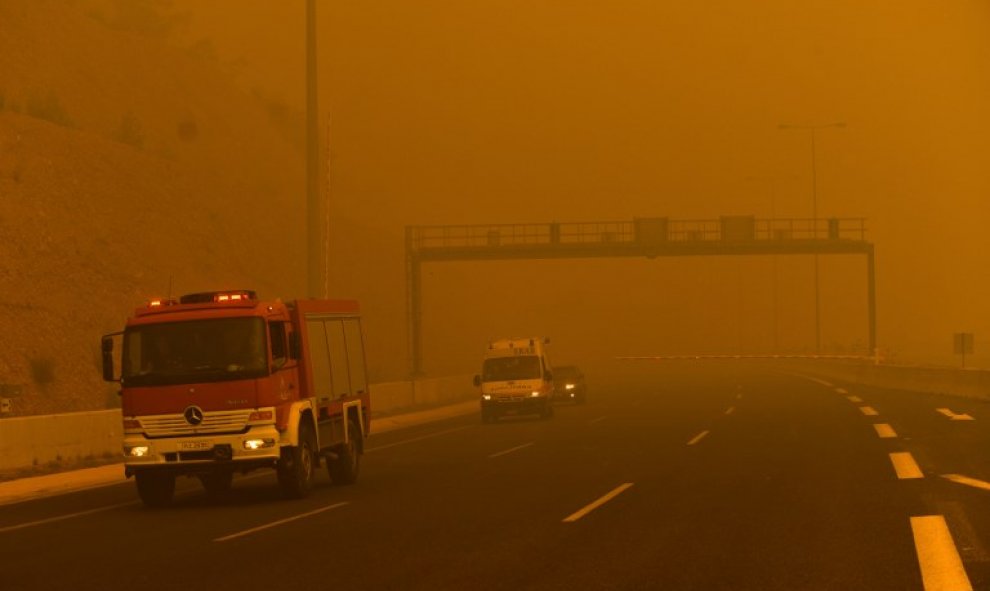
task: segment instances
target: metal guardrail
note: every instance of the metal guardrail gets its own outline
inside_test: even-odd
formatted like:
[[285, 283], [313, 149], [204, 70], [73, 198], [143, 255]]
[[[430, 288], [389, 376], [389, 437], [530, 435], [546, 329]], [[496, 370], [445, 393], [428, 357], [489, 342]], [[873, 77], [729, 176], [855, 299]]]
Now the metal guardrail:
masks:
[[666, 218], [640, 218], [632, 221], [524, 224], [504, 224], [417, 226], [407, 228], [408, 246], [415, 249], [513, 246], [528, 245], [638, 243], [654, 244], [671, 243], [776, 241], [781, 242], [796, 240], [865, 240], [865, 218], [787, 218], [759, 219], [749, 216], [727, 216], [713, 220], [673, 220]]

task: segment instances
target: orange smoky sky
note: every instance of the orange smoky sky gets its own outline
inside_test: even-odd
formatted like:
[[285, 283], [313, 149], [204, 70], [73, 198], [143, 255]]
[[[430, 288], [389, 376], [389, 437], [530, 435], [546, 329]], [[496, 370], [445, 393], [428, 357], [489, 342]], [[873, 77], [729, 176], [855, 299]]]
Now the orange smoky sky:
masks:
[[[443, 0], [344, 2], [317, 0], [321, 145], [329, 147], [333, 291], [361, 297], [395, 332], [394, 354], [403, 355], [404, 289], [401, 234], [405, 225], [620, 220], [641, 216], [699, 219], [730, 215], [810, 217], [812, 212], [812, 153], [810, 132], [779, 129], [780, 124], [810, 125], [843, 122], [845, 127], [818, 131], [814, 148], [819, 216], [863, 217], [877, 247], [879, 346], [900, 359], [950, 364], [953, 331], [976, 332], [977, 356], [990, 350], [990, 275], [985, 271], [990, 221], [990, 115], [990, 4], [975, 0], [888, 3], [839, 0], [801, 2], [715, 2]], [[468, 351], [451, 359], [467, 363], [486, 337], [519, 332], [556, 332], [563, 352], [574, 340], [595, 341], [605, 352], [761, 351], [775, 339], [767, 327], [778, 321], [781, 347], [808, 348], [811, 334], [810, 259], [798, 257], [773, 263], [770, 259], [575, 261], [434, 265], [425, 276], [424, 322], [432, 368], [445, 370], [444, 348]], [[207, 38], [246, 88], [277, 98], [301, 113], [305, 102], [305, 2], [175, 1], [174, 6], [190, 15], [186, 43]], [[864, 267], [858, 259], [828, 259], [821, 268], [825, 343], [849, 349], [864, 340]]]

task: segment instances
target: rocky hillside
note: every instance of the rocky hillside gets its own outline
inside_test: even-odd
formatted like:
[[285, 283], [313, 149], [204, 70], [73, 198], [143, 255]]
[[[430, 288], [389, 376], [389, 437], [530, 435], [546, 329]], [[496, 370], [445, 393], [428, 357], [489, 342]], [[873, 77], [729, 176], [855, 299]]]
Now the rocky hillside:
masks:
[[93, 3], [49, 0], [4, 0], [0, 5], [0, 200], [0, 395], [12, 399], [11, 416], [96, 409], [116, 404], [115, 389], [101, 381], [99, 369], [99, 335], [119, 329], [130, 310], [150, 297], [173, 293], [223, 287], [252, 287], [266, 296], [297, 296], [303, 288], [303, 217], [305, 205], [302, 152], [276, 108], [233, 84], [215, 60], [171, 43], [163, 36], [120, 26], [108, 2], [106, 12]]

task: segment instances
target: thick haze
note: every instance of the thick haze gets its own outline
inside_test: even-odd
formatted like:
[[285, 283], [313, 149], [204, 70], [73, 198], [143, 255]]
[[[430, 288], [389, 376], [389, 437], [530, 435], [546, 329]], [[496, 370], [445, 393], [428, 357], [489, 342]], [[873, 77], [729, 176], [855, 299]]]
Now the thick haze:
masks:
[[[953, 331], [976, 332], [977, 364], [990, 364], [990, 279], [985, 260], [990, 244], [990, 177], [990, 5], [981, 0], [888, 3], [855, 1], [662, 3], [654, 1], [571, 2], [492, 1], [318, 1], [322, 133], [332, 112], [332, 294], [362, 298], [371, 328], [395, 340], [382, 348], [390, 355], [405, 355], [402, 231], [404, 225], [619, 220], [653, 216], [695, 219], [741, 214], [811, 217], [811, 134], [777, 125], [845, 122], [846, 128], [820, 130], [817, 144], [818, 216], [867, 217], [868, 239], [877, 244], [879, 345], [895, 359], [949, 364]], [[773, 347], [772, 260], [739, 258], [452, 264], [426, 266], [424, 315], [428, 371], [462, 370], [489, 336], [551, 333], [560, 358], [572, 355], [767, 351]], [[183, 2], [174, 7], [190, 14], [186, 43], [206, 38], [246, 87], [302, 110], [304, 83], [304, 2]], [[865, 342], [865, 267], [860, 257], [824, 257], [822, 261], [823, 342], [831, 351], [851, 350]], [[814, 343], [811, 259], [787, 256], [778, 259], [779, 349], [810, 350]]]

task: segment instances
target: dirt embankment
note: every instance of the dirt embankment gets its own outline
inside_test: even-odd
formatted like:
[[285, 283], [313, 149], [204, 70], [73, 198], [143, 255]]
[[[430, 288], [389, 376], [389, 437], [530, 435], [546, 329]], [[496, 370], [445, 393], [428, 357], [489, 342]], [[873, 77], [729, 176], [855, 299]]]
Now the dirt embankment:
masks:
[[0, 362], [0, 398], [11, 399], [10, 416], [98, 409], [116, 404], [115, 388], [102, 382], [99, 369], [99, 336], [119, 329], [130, 310], [150, 297], [196, 290], [227, 287], [250, 287], [267, 296], [295, 297], [303, 290], [304, 164], [300, 150], [284, 139], [291, 136], [271, 115], [271, 106], [232, 84], [219, 64], [153, 37], [111, 27], [101, 15], [87, 12], [86, 4], [38, 0], [6, 0], [0, 4], [0, 160]]

